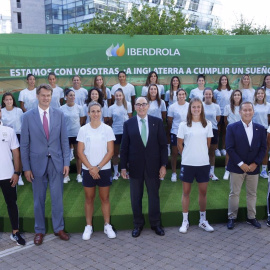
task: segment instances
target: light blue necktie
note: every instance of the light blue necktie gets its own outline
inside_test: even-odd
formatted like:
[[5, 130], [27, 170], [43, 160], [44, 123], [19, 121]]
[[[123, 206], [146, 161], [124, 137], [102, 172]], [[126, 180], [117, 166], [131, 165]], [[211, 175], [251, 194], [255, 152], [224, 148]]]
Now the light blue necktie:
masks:
[[145, 147], [147, 143], [147, 139], [146, 128], [145, 119], [140, 119], [141, 123], [142, 121], [141, 133], [141, 137], [144, 144]]

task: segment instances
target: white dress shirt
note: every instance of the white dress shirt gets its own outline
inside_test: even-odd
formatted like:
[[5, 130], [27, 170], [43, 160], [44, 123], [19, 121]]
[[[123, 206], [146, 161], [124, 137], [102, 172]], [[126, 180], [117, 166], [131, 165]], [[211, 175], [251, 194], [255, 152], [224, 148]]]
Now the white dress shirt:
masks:
[[50, 124], [49, 111], [49, 107], [45, 110], [41, 109], [38, 105], [38, 108], [41, 120], [42, 125], [43, 125], [43, 121], [44, 111], [46, 111], [46, 115], [48, 122], [48, 128], [50, 128]]

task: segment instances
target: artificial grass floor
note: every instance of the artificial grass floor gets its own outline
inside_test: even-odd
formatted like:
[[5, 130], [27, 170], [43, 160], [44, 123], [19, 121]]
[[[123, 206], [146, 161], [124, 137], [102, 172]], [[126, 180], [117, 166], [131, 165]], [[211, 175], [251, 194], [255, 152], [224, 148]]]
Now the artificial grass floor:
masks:
[[[76, 182], [76, 174], [70, 174], [71, 181], [68, 184], [64, 184], [64, 215], [66, 227], [71, 231], [82, 231], [85, 222], [84, 203], [84, 193], [82, 185]], [[166, 177], [161, 183], [160, 192], [160, 204], [162, 215], [162, 221], [164, 226], [168, 226], [179, 225], [181, 221], [181, 203], [182, 187], [180, 179], [176, 183], [170, 182], [171, 170], [168, 170]], [[210, 222], [225, 222], [227, 217], [227, 210], [229, 190], [229, 181], [222, 180], [224, 172], [224, 168], [220, 167], [215, 169], [215, 173], [220, 180], [218, 181], [209, 181], [207, 197], [207, 217]], [[132, 215], [129, 191], [129, 180], [120, 179], [113, 182], [110, 191], [111, 213], [112, 221], [117, 224], [119, 229], [126, 229], [132, 226]], [[18, 205], [21, 225], [25, 231], [33, 231], [34, 218], [33, 205], [33, 198], [31, 184], [24, 179], [25, 185], [17, 188], [18, 199], [17, 203]], [[259, 213], [261, 218], [266, 218], [267, 179], [260, 178], [259, 181], [257, 195], [257, 217]], [[198, 192], [197, 183], [193, 182], [190, 198], [190, 223], [197, 223], [199, 207], [198, 204]], [[0, 205], [2, 205], [0, 215], [0, 231], [5, 231], [10, 229], [8, 215], [3, 196], [0, 196]], [[100, 202], [97, 189], [95, 202], [94, 223], [100, 229], [103, 221]], [[239, 206], [241, 208], [238, 216], [240, 220], [245, 218], [246, 197], [245, 185], [243, 185]], [[49, 188], [47, 193], [45, 214], [50, 232], [51, 206]], [[143, 212], [147, 214], [148, 205], [147, 200], [148, 200], [145, 188], [143, 199]]]

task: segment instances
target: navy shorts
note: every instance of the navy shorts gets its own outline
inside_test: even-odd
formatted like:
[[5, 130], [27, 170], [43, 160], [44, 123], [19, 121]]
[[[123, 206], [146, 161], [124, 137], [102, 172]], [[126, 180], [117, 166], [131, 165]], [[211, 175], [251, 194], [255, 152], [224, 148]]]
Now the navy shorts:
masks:
[[172, 146], [177, 146], [177, 136], [176, 135], [171, 133], [170, 136], [171, 147]]
[[219, 138], [218, 134], [218, 130], [217, 129], [213, 129], [213, 137], [211, 139], [211, 144], [216, 145], [214, 144], [218, 144], [218, 136]]
[[75, 145], [78, 144], [78, 140], [77, 142], [76, 137], [68, 137], [69, 141], [70, 146], [71, 145]]
[[115, 139], [114, 144], [120, 145], [122, 140], [122, 134], [117, 134], [115, 135], [116, 141]]
[[225, 123], [225, 121], [224, 116], [220, 116], [220, 120], [218, 124], [219, 125], [224, 125]]
[[86, 170], [82, 169], [82, 179], [83, 177], [82, 185], [85, 187], [96, 187], [94, 186], [105, 187], [110, 186], [112, 183], [112, 174], [111, 169], [103, 170], [101, 170], [99, 171], [100, 179], [93, 179], [88, 170]]
[[210, 182], [209, 181], [210, 165], [201, 166], [197, 166], [181, 165], [180, 175], [180, 179], [184, 182], [193, 183], [194, 177], [198, 183]]

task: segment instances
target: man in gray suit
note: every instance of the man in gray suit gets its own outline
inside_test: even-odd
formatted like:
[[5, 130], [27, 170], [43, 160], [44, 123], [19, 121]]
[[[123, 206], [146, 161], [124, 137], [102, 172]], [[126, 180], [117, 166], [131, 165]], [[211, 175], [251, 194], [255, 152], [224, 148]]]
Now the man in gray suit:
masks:
[[21, 155], [24, 173], [27, 180], [32, 183], [34, 201], [35, 229], [36, 234], [33, 242], [37, 245], [42, 244], [45, 233], [45, 204], [47, 185], [49, 184], [52, 206], [52, 222], [55, 235], [60, 237], [63, 240], [69, 240], [69, 235], [64, 232], [63, 207], [63, 178], [68, 175], [70, 160], [70, 153], [66, 126], [63, 113], [59, 110], [49, 107], [51, 101], [53, 89], [47, 84], [41, 84], [37, 89], [38, 107], [26, 112], [23, 116], [21, 135]]

